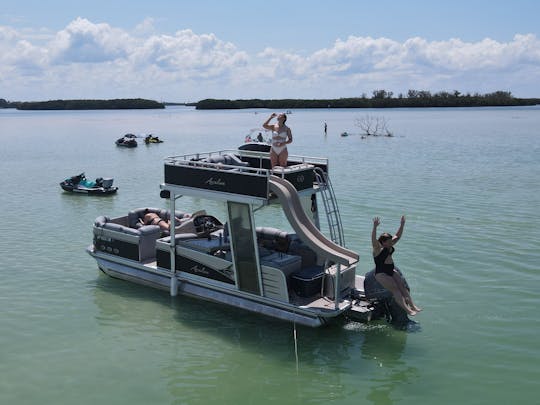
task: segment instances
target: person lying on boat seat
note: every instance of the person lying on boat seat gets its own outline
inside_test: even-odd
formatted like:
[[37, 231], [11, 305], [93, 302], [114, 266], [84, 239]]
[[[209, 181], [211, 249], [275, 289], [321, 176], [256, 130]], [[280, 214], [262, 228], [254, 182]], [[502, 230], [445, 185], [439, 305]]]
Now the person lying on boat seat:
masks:
[[[130, 211], [128, 214], [127, 222], [129, 227], [133, 228], [138, 229], [145, 225], [145, 215], [151, 213], [155, 214], [165, 221], [170, 222], [170, 214], [169, 210], [162, 209], [158, 208], [144, 207], [146, 208], [140, 208]], [[175, 215], [178, 221], [191, 216], [190, 214], [185, 212], [176, 210]], [[177, 222], [177, 228], [179, 223]]]
[[139, 222], [143, 225], [155, 225], [159, 226], [161, 230], [169, 230], [169, 222], [161, 218], [158, 214], [150, 212], [150, 213], [145, 214], [143, 218], [139, 218]]
[[235, 155], [233, 154], [222, 154], [224, 155], [215, 156], [211, 156], [203, 160], [206, 162], [211, 163], [220, 163], [226, 165], [236, 166], [240, 166], [244, 167], [249, 165], [249, 163], [243, 161]]
[[[169, 231], [170, 227], [170, 221], [162, 218], [157, 214], [152, 212], [148, 212], [150, 213], [145, 214], [143, 218], [138, 219], [142, 225], [155, 225], [159, 226], [162, 231]], [[175, 217], [177, 224], [181, 224], [185, 219], [185, 217], [181, 218]]]

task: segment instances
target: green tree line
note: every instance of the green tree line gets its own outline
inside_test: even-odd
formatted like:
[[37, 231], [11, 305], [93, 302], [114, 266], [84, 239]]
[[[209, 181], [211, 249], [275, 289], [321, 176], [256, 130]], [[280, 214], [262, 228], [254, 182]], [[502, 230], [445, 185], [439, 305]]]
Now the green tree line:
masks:
[[[498, 106], [512, 106], [535, 105], [540, 104], [540, 98], [516, 98], [508, 91], [498, 91], [486, 94], [470, 93], [463, 94], [458, 91], [448, 92], [444, 91], [433, 93], [423, 90], [409, 90], [406, 95], [401, 93], [394, 97], [394, 92], [383, 90], [374, 90], [369, 98], [365, 93], [359, 97], [332, 99], [241, 99], [237, 100], [221, 99], [206, 99], [193, 103], [186, 104], [202, 110], [207, 109], [234, 109], [257, 108], [280, 109], [315, 108], [362, 108], [459, 107]], [[134, 99], [88, 100], [53, 100], [37, 102], [10, 102], [0, 98], [0, 108], [15, 108], [23, 110], [86, 110], [109, 109], [163, 109], [167, 104], [174, 105], [183, 103], [161, 103], [156, 101], [138, 98]]]
[[16, 108], [20, 110], [88, 110], [111, 109], [161, 109], [165, 108], [164, 104], [156, 101], [137, 98], [135, 99], [122, 99], [100, 100], [55, 100], [32, 102], [8, 102], [4, 99], [0, 99], [0, 108]]
[[353, 98], [325, 99], [276, 99], [272, 100], [252, 99], [233, 100], [219, 99], [204, 99], [194, 104], [197, 109], [232, 109], [255, 108], [282, 109], [305, 108], [378, 108], [419, 107], [464, 107], [533, 105], [540, 104], [540, 99], [535, 98], [526, 99], [513, 97], [511, 92], [501, 91], [485, 94], [463, 94], [458, 91], [432, 93], [428, 91], [409, 90], [407, 94], [399, 94], [395, 98], [393, 93], [385, 90], [374, 90], [370, 99], [364, 93], [361, 97]]

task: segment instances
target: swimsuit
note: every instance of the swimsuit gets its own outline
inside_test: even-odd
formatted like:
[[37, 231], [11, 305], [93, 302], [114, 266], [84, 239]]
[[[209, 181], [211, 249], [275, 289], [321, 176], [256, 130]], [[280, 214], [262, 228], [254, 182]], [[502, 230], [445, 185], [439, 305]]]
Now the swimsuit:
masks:
[[[158, 225], [163, 221], [165, 221], [159, 217], [154, 217], [152, 220], [152, 224], [154, 225]], [[157, 223], [156, 221], [157, 219]]]
[[394, 270], [394, 263], [385, 263], [385, 261], [389, 255], [390, 255], [396, 250], [392, 247], [389, 249], [384, 247], [378, 256], [374, 257], [375, 264], [376, 266], [375, 270], [375, 274], [383, 273], [389, 276], [393, 276]]
[[[278, 132], [274, 131], [272, 133], [272, 150], [278, 155], [284, 151], [287, 147], [285, 143], [287, 139], [287, 131]], [[280, 146], [277, 146], [278, 142], [284, 144]]]

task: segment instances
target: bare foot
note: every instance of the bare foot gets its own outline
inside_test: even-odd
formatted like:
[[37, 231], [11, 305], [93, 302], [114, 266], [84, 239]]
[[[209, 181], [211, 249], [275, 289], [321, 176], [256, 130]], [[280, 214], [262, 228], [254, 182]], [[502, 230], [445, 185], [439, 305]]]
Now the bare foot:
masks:
[[419, 307], [415, 306], [414, 305], [413, 310], [417, 312], [417, 313], [422, 311], [423, 309]]

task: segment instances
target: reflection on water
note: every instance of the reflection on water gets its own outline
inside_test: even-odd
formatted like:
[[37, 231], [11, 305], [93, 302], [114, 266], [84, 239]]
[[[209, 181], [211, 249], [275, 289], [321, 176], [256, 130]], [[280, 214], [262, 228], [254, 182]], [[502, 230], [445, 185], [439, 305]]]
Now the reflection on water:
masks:
[[[406, 344], [407, 332], [395, 330], [383, 321], [369, 325], [357, 323], [340, 323], [317, 329], [296, 326], [298, 363], [295, 354], [294, 325], [221, 305], [181, 296], [172, 299], [167, 293], [121, 281], [101, 274], [95, 280], [94, 301], [99, 310], [95, 318], [103, 330], [110, 329], [113, 334], [128, 334], [134, 339], [151, 337], [149, 354], [159, 357], [160, 376], [174, 403], [187, 403], [213, 399], [217, 401], [225, 397], [229, 403], [271, 403], [283, 399], [283, 392], [289, 392], [292, 402], [318, 404], [332, 400], [340, 402], [359, 394], [348, 381], [369, 382], [369, 392], [362, 392], [361, 396], [375, 404], [391, 404], [396, 388], [414, 381], [418, 374], [415, 368], [406, 364], [401, 357]], [[230, 387], [230, 392], [223, 392], [224, 387]], [[251, 387], [246, 395], [246, 387]]]
[[365, 359], [375, 361], [380, 369], [384, 371], [375, 375], [371, 378], [370, 391], [366, 397], [371, 403], [379, 405], [392, 404], [400, 399], [393, 396], [396, 390], [399, 391], [400, 386], [414, 382], [419, 375], [418, 370], [401, 359], [406, 344], [408, 331], [396, 331], [384, 326], [366, 327], [364, 334], [365, 338], [362, 347], [362, 355]]

